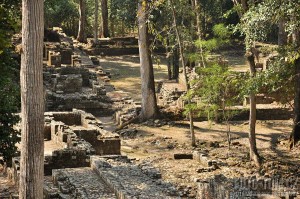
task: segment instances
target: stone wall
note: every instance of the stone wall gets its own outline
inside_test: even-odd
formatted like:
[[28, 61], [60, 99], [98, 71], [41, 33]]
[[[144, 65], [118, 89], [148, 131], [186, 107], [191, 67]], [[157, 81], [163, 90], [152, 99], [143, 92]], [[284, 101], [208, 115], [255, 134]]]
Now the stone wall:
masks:
[[47, 157], [47, 163], [44, 164], [48, 174], [51, 169], [79, 167], [86, 166], [90, 163], [87, 160], [91, 154], [104, 155], [119, 155], [121, 148], [121, 142], [118, 134], [111, 133], [102, 129], [102, 122], [97, 119], [92, 115], [81, 110], [74, 109], [72, 112], [49, 112], [45, 113], [45, 136], [49, 140], [51, 139], [54, 143], [63, 148], [62, 150], [55, 150], [52, 154], [52, 156]]
[[46, 112], [44, 116], [51, 117], [51, 120], [60, 121], [67, 125], [81, 125], [82, 123], [81, 119], [82, 119], [80, 112]]
[[102, 78], [97, 78], [97, 74], [94, 72], [90, 72], [88, 69], [80, 67], [65, 67], [61, 68], [44, 68], [44, 81], [46, 89], [46, 111], [70, 111], [74, 108], [82, 109], [87, 110], [91, 109], [91, 110], [95, 109], [105, 114], [107, 112], [111, 113], [112, 107], [111, 101], [106, 95], [106, 90], [105, 83], [100, 79]]
[[82, 86], [85, 87], [89, 87], [90, 85], [89, 80], [91, 76], [91, 75], [88, 69], [81, 67], [64, 67], [60, 69], [59, 74], [62, 75], [72, 75], [76, 74], [77, 75], [81, 75], [82, 79]]
[[45, 157], [44, 168], [45, 175], [51, 175], [53, 169], [66, 168], [71, 168], [86, 167], [90, 165], [89, 156], [92, 155], [88, 153], [87, 150], [76, 148], [70, 148], [72, 149], [67, 149], [57, 150], [53, 151], [52, 156], [47, 156]]

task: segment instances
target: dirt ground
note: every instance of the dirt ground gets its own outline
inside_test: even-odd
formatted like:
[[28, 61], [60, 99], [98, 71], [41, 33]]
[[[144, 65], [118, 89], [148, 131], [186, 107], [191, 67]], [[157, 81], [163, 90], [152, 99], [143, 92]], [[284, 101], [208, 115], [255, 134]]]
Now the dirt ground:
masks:
[[[258, 177], [279, 176], [286, 178], [293, 176], [300, 176], [300, 170], [298, 166], [300, 163], [300, 153], [299, 148], [288, 150], [285, 143], [292, 129], [292, 120], [278, 120], [276, 121], [257, 121], [256, 132], [258, 150], [263, 159], [263, 165], [261, 169], [257, 169], [249, 160], [248, 143], [248, 132], [249, 126], [247, 121], [232, 122], [231, 128], [232, 146], [229, 150], [226, 131], [227, 127], [225, 124], [218, 124], [211, 122], [195, 122], [195, 130], [197, 142], [197, 147], [191, 147], [190, 142], [189, 127], [187, 121], [176, 121], [175, 124], [158, 127], [150, 126], [146, 124], [132, 124], [128, 128], [137, 130], [136, 135], [122, 139], [122, 153], [136, 160], [137, 163], [148, 162], [159, 168], [162, 173], [163, 179], [176, 185], [181, 192], [181, 197], [194, 198], [196, 194], [197, 184], [198, 179], [205, 179], [216, 175], [221, 174], [229, 178], [254, 176]], [[101, 59], [102, 66], [105, 70], [112, 71], [112, 79], [111, 83], [117, 88], [132, 93], [134, 99], [139, 100], [140, 86], [138, 57], [110, 57]], [[190, 154], [196, 150], [207, 154], [211, 159], [221, 161], [221, 166], [213, 171], [203, 171], [203, 166], [194, 160], [174, 160], [174, 153], [183, 153]], [[159, 67], [155, 66], [155, 73], [156, 81], [166, 77], [166, 66], [162, 65]], [[244, 63], [242, 58], [236, 58], [236, 63], [231, 67], [236, 69], [245, 68]], [[106, 127], [111, 130], [114, 122], [108, 118], [102, 118]]]
[[[101, 65], [105, 71], [110, 72], [111, 76], [111, 83], [115, 86], [116, 90], [121, 90], [129, 93], [132, 98], [139, 101], [141, 98], [140, 91], [141, 89], [139, 56], [137, 55], [135, 56], [123, 56], [103, 57], [99, 57]], [[161, 56], [156, 58], [153, 62], [154, 70], [155, 82], [159, 82], [159, 81], [167, 79], [167, 67], [165, 59]]]

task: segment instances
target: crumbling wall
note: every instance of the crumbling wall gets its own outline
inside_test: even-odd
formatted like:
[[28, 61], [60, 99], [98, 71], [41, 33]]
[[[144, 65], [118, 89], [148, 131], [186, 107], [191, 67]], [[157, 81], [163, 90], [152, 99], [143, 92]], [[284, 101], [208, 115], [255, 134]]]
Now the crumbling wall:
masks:
[[51, 175], [53, 169], [66, 168], [71, 168], [86, 167], [90, 165], [90, 161], [89, 156], [93, 154], [94, 153], [89, 153], [87, 150], [78, 148], [68, 148], [70, 149], [65, 149], [57, 150], [53, 151], [52, 155], [51, 156], [47, 156], [45, 157], [44, 170], [45, 175]]

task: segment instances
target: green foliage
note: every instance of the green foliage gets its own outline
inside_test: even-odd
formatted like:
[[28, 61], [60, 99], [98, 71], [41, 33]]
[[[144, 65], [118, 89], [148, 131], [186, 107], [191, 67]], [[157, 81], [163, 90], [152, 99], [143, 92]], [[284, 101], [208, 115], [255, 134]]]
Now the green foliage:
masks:
[[205, 34], [204, 35], [205, 37], [211, 33], [211, 27], [215, 25], [216, 24], [222, 23], [229, 24], [235, 24], [238, 22], [238, 18], [236, 14], [235, 13], [231, 13], [231, 15], [227, 15], [227, 17], [223, 16], [230, 10], [232, 10], [233, 6], [232, 0], [199, 0], [201, 12], [200, 10], [200, 12], [202, 20], [201, 22], [202, 26], [202, 30], [203, 30]]
[[212, 39], [206, 40], [199, 39], [195, 41], [195, 44], [197, 48], [202, 48], [206, 51], [210, 52], [230, 43], [230, 41], [229, 39], [231, 35], [231, 32], [226, 28], [224, 24], [217, 24], [213, 26], [213, 35], [214, 37]]
[[16, 22], [13, 17], [13, 13], [4, 6], [4, 4], [0, 4], [0, 54], [4, 52], [2, 51], [6, 48], [10, 47], [11, 45], [10, 39], [9, 39], [11, 35], [15, 30], [17, 26]]
[[116, 21], [124, 23], [124, 26], [128, 27], [126, 28], [131, 28], [135, 26], [136, 19], [137, 7], [138, 1], [136, 0], [111, 0], [110, 11], [110, 18], [111, 18], [115, 21], [116, 19]]
[[14, 68], [16, 64], [10, 57], [9, 52], [5, 50], [0, 56], [0, 94], [1, 92], [0, 99], [0, 156], [3, 156], [4, 160], [10, 165], [11, 158], [15, 155], [17, 150], [16, 143], [20, 141], [20, 132], [16, 130], [12, 127], [19, 121], [19, 116], [15, 114], [19, 111], [20, 100], [19, 95], [19, 88], [14, 78], [15, 78], [13, 74], [15, 73]]
[[75, 36], [77, 32], [78, 26], [78, 20], [79, 16], [78, 9], [78, 5], [72, 0], [45, 0], [44, 4], [45, 16], [45, 27], [50, 27], [48, 28], [57, 27], [62, 27], [66, 33]]
[[0, 56], [0, 94], [1, 92], [0, 99], [0, 156], [3, 156], [4, 160], [9, 164], [11, 163], [11, 159], [16, 153], [17, 149], [15, 145], [20, 141], [20, 132], [16, 130], [12, 127], [19, 121], [19, 116], [15, 114], [19, 111], [20, 101], [19, 92], [19, 88], [16, 82], [16, 78], [15, 74], [19, 71], [16, 70], [17, 64], [11, 57], [9, 50], [3, 50], [3, 52]]
[[[208, 117], [208, 119], [223, 120], [227, 121], [237, 114], [237, 111], [230, 110], [230, 107], [236, 104], [241, 102], [242, 95], [240, 95], [241, 79], [242, 78], [240, 74], [229, 71], [227, 67], [221, 66], [217, 64], [212, 64], [205, 68], [198, 68], [197, 72], [200, 77], [190, 83], [192, 88], [188, 94], [187, 93], [187, 98], [193, 99], [194, 98], [199, 98], [200, 100], [195, 104], [190, 107], [186, 107], [186, 111], [191, 109], [199, 114], [197, 115], [203, 115]], [[223, 110], [221, 116], [219, 114], [219, 110]]]
[[10, 4], [4, 4], [0, 5], [0, 156], [2, 156], [9, 166], [11, 162], [11, 157], [15, 155], [17, 149], [15, 145], [20, 139], [19, 132], [12, 127], [19, 121], [19, 116], [14, 114], [18, 112], [20, 103], [19, 93], [19, 89], [17, 83], [17, 76], [18, 72], [17, 68], [18, 64], [11, 57], [10, 49], [11, 45], [11, 37], [17, 27], [16, 16], [11, 13], [16, 13], [7, 5], [11, 5], [13, 9], [15, 1], [11, 1]]
[[213, 26], [213, 32], [215, 37], [225, 40], [229, 39], [229, 38], [231, 34], [231, 33], [226, 26], [222, 23], [218, 24], [217, 24]]
[[267, 35], [270, 31], [272, 26], [270, 22], [270, 20], [271, 16], [269, 15], [270, 11], [269, 10], [270, 8], [263, 5], [264, 4], [259, 4], [259, 5], [251, 7], [249, 9], [243, 16], [241, 20], [241, 22], [237, 27], [245, 37], [246, 48], [248, 49], [251, 48], [256, 41], [264, 41], [267, 37]]
[[269, 69], [265, 71], [258, 77], [255, 79], [261, 79], [258, 81], [261, 85], [260, 86], [261, 90], [271, 95], [280, 96], [279, 100], [282, 104], [286, 104], [291, 102], [293, 100], [295, 92], [294, 87], [295, 78], [297, 78], [295, 75], [295, 66], [293, 62], [287, 62], [284, 57], [280, 56], [278, 56], [275, 60], [270, 63], [269, 68]]
[[[299, 24], [300, 16], [300, 2], [297, 0], [286, 1], [276, 0], [265, 0], [250, 6], [249, 10], [244, 14], [239, 25], [237, 26], [237, 30], [241, 30], [245, 37], [246, 48], [248, 49], [255, 45], [255, 41], [263, 41], [267, 39], [267, 36], [270, 32], [272, 26], [278, 24], [279, 20], [284, 19], [285, 23], [285, 29], [289, 35], [293, 34], [295, 30], [299, 31], [300, 23]], [[248, 79], [245, 83], [243, 88], [244, 94], [250, 93], [251, 91], [256, 93], [261, 92], [272, 94], [274, 94], [281, 97], [275, 100], [278, 100], [284, 104], [291, 102], [294, 96], [294, 84], [296, 76], [295, 75], [295, 62], [300, 56], [299, 50], [296, 46], [296, 44], [290, 44], [280, 49], [276, 49], [280, 54], [273, 60], [269, 63], [269, 69], [260, 73], [257, 73], [256, 77]]]

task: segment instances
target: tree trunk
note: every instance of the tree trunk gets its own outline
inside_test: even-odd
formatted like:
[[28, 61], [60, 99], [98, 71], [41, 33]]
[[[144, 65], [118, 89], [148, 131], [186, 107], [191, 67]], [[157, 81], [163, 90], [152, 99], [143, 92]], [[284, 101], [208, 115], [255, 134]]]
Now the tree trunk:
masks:
[[195, 12], [196, 17], [196, 21], [197, 33], [198, 39], [201, 39], [202, 37], [201, 23], [200, 12], [200, 6], [198, 2], [198, 0], [194, 0]]
[[[195, 9], [194, 11], [196, 16], [196, 20], [197, 34], [199, 40], [203, 39], [202, 38], [202, 29], [201, 25], [200, 10], [200, 6], [198, 2], [198, 0], [194, 0]], [[202, 44], [200, 44], [200, 49], [201, 63], [200, 61], [199, 66], [201, 66], [201, 65], [205, 68], [206, 66]]]
[[284, 19], [280, 19], [278, 25], [279, 30], [278, 31], [278, 44], [279, 46], [283, 46], [287, 44], [287, 34], [285, 30], [285, 21]]
[[79, 0], [79, 16], [80, 14], [79, 23], [79, 28], [78, 32], [77, 39], [79, 42], [86, 43], [87, 39], [86, 41], [86, 32], [85, 34], [86, 28], [86, 3], [85, 1], [87, 0]]
[[243, 7], [242, 8], [242, 10], [240, 9], [237, 10], [237, 13], [240, 19], [241, 19], [243, 15], [248, 9], [248, 8], [246, 0], [240, 0], [242, 1], [236, 0], [232, 0], [233, 4], [238, 7], [239, 6]]
[[171, 80], [172, 78], [172, 72], [171, 61], [172, 56], [173, 58], [170, 47], [169, 46], [170, 44], [169, 39], [167, 39], [166, 50], [167, 67], [168, 75], [168, 79]]
[[[185, 84], [187, 92], [188, 92], [190, 88], [187, 76], [187, 74], [185, 62], [185, 58], [183, 52], [183, 47], [181, 39], [177, 25], [176, 17], [176, 13], [174, 8], [173, 5], [174, 5], [172, 0], [169, 0], [170, 6], [172, 11], [173, 21], [174, 26], [178, 43], [179, 47], [179, 51], [181, 59], [183, 70], [184, 77], [185, 81]], [[190, 109], [189, 114], [190, 127], [191, 141], [191, 145], [193, 146], [197, 145], [196, 144], [194, 129], [193, 118], [193, 114], [191, 110]], [[191, 103], [191, 99], [188, 99], [188, 105], [192, 104]]]
[[[300, 141], [300, 58], [297, 58], [295, 61], [295, 86], [294, 107], [294, 126], [292, 132], [290, 136], [289, 145], [290, 149], [294, 147], [297, 142]], [[300, 45], [300, 32], [297, 30], [296, 29], [292, 35], [292, 41], [295, 46], [299, 47]]]
[[[261, 163], [261, 159], [258, 153], [256, 143], [256, 135], [255, 131], [256, 123], [256, 97], [254, 92], [251, 92], [250, 95], [250, 106], [249, 125], [249, 143], [250, 155], [250, 159], [254, 161], [255, 165], [258, 167], [260, 167]], [[247, 52], [246, 56], [249, 63], [250, 70], [250, 74], [252, 78], [255, 77], [256, 73], [255, 64], [255, 58], [253, 52]]]
[[42, 64], [43, 56], [44, 13], [44, 0], [23, 0], [22, 11], [22, 44], [21, 67], [20, 75], [21, 93], [21, 127], [22, 131], [21, 138], [21, 151], [19, 197], [21, 199], [38, 199], [43, 198], [44, 159], [44, 137], [43, 133], [44, 129], [44, 104], [43, 81], [43, 62]]
[[94, 31], [94, 39], [95, 45], [98, 41], [98, 16], [99, 4], [98, 0], [95, 0], [95, 16]]
[[248, 9], [247, 0], [241, 0], [241, 4], [243, 9], [243, 13], [245, 13]]
[[292, 132], [290, 136], [290, 141], [289, 145], [290, 149], [294, 147], [297, 142], [300, 141], [300, 59], [297, 59], [295, 62], [295, 88], [294, 107], [294, 126]]
[[173, 51], [173, 60], [172, 64], [173, 62], [172, 75], [172, 79], [178, 79], [179, 75], [179, 54], [178, 49], [176, 46]]
[[102, 37], [106, 38], [109, 37], [108, 21], [108, 9], [107, 0], [102, 0], [101, 3], [102, 20]]
[[149, 40], [147, 20], [148, 19], [147, 12], [148, 7], [147, 0], [140, 0], [138, 7], [138, 26], [139, 26], [138, 30], [139, 40], [138, 39], [139, 47], [140, 62], [141, 66], [140, 68], [141, 76], [141, 83], [142, 101], [141, 120], [145, 120], [157, 117], [158, 113], [155, 90], [154, 77], [153, 66], [151, 58], [151, 54], [149, 44]]

